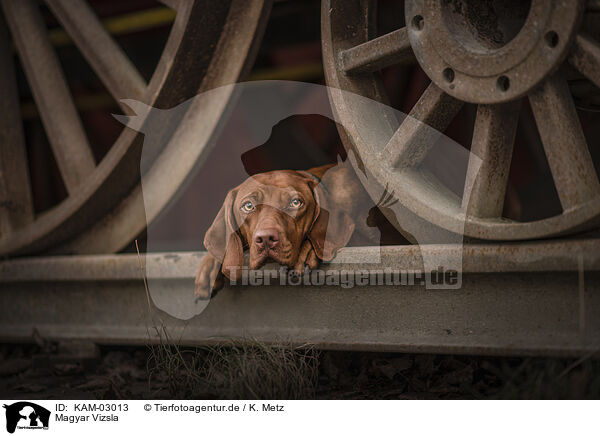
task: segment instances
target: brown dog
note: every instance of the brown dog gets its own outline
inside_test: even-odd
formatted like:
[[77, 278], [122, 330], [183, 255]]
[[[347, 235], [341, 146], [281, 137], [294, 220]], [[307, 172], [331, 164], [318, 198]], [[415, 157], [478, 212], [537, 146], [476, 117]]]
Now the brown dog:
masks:
[[234, 281], [244, 262], [244, 249], [249, 248], [249, 268], [258, 269], [270, 260], [290, 268], [299, 273], [307, 267], [313, 269], [317, 267], [320, 260], [330, 261], [339, 249], [347, 244], [355, 228], [356, 212], [365, 194], [351, 167], [347, 165], [326, 165], [306, 171], [280, 170], [254, 175], [229, 192], [220, 211], [203, 239], [208, 253], [202, 260], [197, 273], [195, 284], [195, 296], [200, 299], [210, 298], [212, 292], [223, 286], [223, 274]]

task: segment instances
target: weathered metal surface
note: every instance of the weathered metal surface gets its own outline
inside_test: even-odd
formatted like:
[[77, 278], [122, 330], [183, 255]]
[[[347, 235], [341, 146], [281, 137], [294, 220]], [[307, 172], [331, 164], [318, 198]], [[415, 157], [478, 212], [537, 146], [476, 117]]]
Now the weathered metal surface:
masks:
[[[20, 254], [52, 250], [76, 253], [95, 252], [115, 252], [129, 243], [170, 199], [190, 168], [189, 156], [181, 157], [187, 161], [179, 166], [178, 178], [160, 179], [156, 176], [148, 179], [144, 189], [149, 189], [156, 183], [160, 184], [151, 216], [146, 218], [141, 193], [139, 164], [143, 136], [126, 127], [103, 159], [93, 170], [84, 172], [86, 179], [63, 201], [37, 218], [33, 223], [0, 236], [0, 254]], [[271, 5], [270, 0], [260, 0], [249, 2], [238, 0], [224, 1], [196, 0], [183, 2], [166, 2], [177, 9], [177, 14], [164, 50], [152, 77], [141, 98], [146, 104], [162, 108], [175, 106], [200, 92], [237, 81], [248, 72], [248, 65], [252, 63]], [[131, 68], [116, 64], [111, 72], [105, 71], [106, 63], [111, 63], [115, 55], [105, 52], [112, 46], [110, 37], [105, 33], [97, 47], [91, 47], [91, 34], [104, 32], [98, 25], [81, 28], [80, 23], [68, 21], [78, 19], [57, 6], [63, 3], [58, 1], [51, 3], [66, 24], [66, 30], [82, 49], [107, 85], [117, 95], [125, 83], [115, 83], [109, 76], [117, 70], [131, 78]], [[175, 157], [164, 157], [164, 153], [158, 153], [147, 160], [155, 163], [149, 170], [149, 174], [161, 173], [161, 162], [172, 164]], [[60, 102], [49, 101], [47, 109], [56, 112], [56, 107], [61, 107]], [[206, 123], [201, 127], [209, 133], [214, 127], [214, 123]], [[120, 96], [138, 98], [140, 91], [136, 89], [132, 95]], [[219, 109], [224, 110], [228, 101], [227, 97]], [[88, 11], [84, 18], [92, 22]], [[32, 3], [29, 8], [38, 7]]]
[[417, 166], [423, 160], [427, 153], [461, 108], [463, 103], [445, 93], [434, 84], [430, 84], [413, 108], [390, 139], [381, 154], [381, 160], [390, 164], [393, 168]]
[[347, 74], [356, 74], [373, 72], [378, 71], [390, 65], [407, 64], [412, 64], [416, 61], [408, 39], [407, 30], [403, 28], [374, 39], [352, 48], [340, 52], [342, 69]]
[[[505, 0], [488, 3], [466, 3], [461, 1], [431, 2], [414, 0], [406, 2], [406, 14], [410, 41], [419, 63], [431, 79], [443, 90], [456, 98], [467, 102], [489, 104], [509, 101], [525, 95], [541, 82], [563, 61], [578, 30], [584, 8], [584, 0], [564, 2]], [[412, 25], [416, 17], [421, 17], [421, 29]]]
[[579, 34], [576, 38], [572, 52], [569, 58], [569, 62], [578, 70], [594, 83], [596, 87], [600, 87], [600, 44], [592, 39], [587, 35]]
[[[472, 186], [471, 193], [464, 193], [462, 206], [470, 214], [480, 217], [489, 218], [496, 218], [502, 215], [506, 190], [509, 174], [513, 147], [520, 110], [520, 102], [516, 101], [498, 105], [478, 105], [471, 149], [471, 153], [465, 186]], [[481, 158], [481, 165], [476, 171], [474, 163], [474, 156]]]
[[105, 29], [88, 4], [83, 1], [47, 0], [46, 2], [53, 13], [67, 31], [71, 37], [117, 102], [124, 98], [137, 99], [143, 99], [147, 84], [135, 67]]
[[73, 194], [93, 171], [96, 166], [93, 155], [58, 59], [48, 38], [47, 31], [38, 5], [32, 1], [14, 2], [2, 0], [1, 5], [27, 77], [59, 169], [66, 188], [69, 194]]
[[[381, 261], [376, 268], [418, 269], [423, 267], [422, 257], [437, 258], [442, 264], [446, 258], [462, 256], [463, 273], [575, 272], [579, 270], [579, 256], [584, 261], [583, 268], [587, 271], [600, 271], [600, 239], [592, 239], [557, 241], [539, 241], [524, 243], [487, 244], [467, 245], [417, 245], [370, 247], [342, 247], [332, 263], [322, 264], [325, 271], [329, 268], [357, 270], [374, 267], [360, 260], [372, 257], [374, 252], [379, 253]], [[148, 279], [193, 279], [200, 261], [206, 252], [175, 252], [171, 253], [152, 253], [140, 256], [136, 254], [60, 256], [36, 257], [0, 261], [0, 283], [19, 282], [89, 281], [118, 280], [139, 280], [145, 275]]]
[[529, 99], [536, 121], [550, 168], [553, 175], [554, 183], [564, 211], [600, 197], [600, 186], [582, 128], [571, 96], [565, 79], [557, 72], [553, 77], [549, 78], [541, 87], [531, 94]]
[[[511, 159], [514, 134], [513, 123], [500, 122], [494, 129], [479, 125], [472, 141], [484, 141], [497, 147], [494, 153], [480, 153], [484, 161], [478, 171], [469, 167], [468, 181], [473, 182], [469, 194], [479, 198], [462, 198], [444, 188], [437, 178], [416, 167], [421, 163], [436, 140], [457, 112], [456, 104], [438, 104], [443, 101], [491, 103], [489, 110], [495, 111], [495, 105], [531, 93], [539, 94], [538, 87], [551, 77], [573, 49], [569, 62], [593, 81], [596, 77], [593, 66], [600, 62], [598, 44], [578, 34], [584, 11], [583, 2], [552, 3], [551, 7], [540, 1], [531, 1], [529, 13], [522, 13], [525, 2], [514, 1], [483, 3], [406, 1], [406, 27], [413, 50], [421, 66], [433, 81], [410, 114], [399, 125], [389, 111], [376, 105], [357, 105], [353, 93], [381, 102], [387, 102], [386, 91], [376, 74], [366, 71], [361, 74], [347, 74], [346, 54], [364, 52], [360, 47], [377, 48], [376, 44], [369, 45], [376, 21], [375, 2], [324, 0], [322, 6], [322, 52], [327, 85], [349, 92], [330, 91], [331, 104], [340, 121], [340, 134], [347, 148], [357, 152], [361, 161], [381, 186], [387, 186], [405, 207], [421, 218], [444, 229], [473, 238], [489, 240], [527, 240], [569, 234], [597, 226], [600, 221], [600, 194], [596, 188], [597, 178], [577, 118], [573, 116], [571, 96], [566, 93], [549, 108], [547, 102], [539, 105], [538, 128], [546, 139], [565, 153], [565, 159], [558, 158], [552, 171], [563, 206], [561, 214], [533, 221], [521, 222], [502, 217], [501, 201], [496, 201], [506, 190], [508, 165]], [[486, 8], [499, 7], [497, 21], [484, 19], [490, 15], [476, 13], [478, 8]], [[364, 63], [378, 57], [378, 53], [363, 53]], [[423, 104], [429, 109], [427, 118], [416, 113]], [[464, 213], [463, 204], [480, 204]], [[432, 89], [438, 90], [438, 99], [429, 99]], [[353, 56], [352, 65], [362, 65], [360, 58]], [[473, 143], [471, 149], [475, 151], [481, 148], [481, 144]], [[435, 159], [444, 160], [444, 155], [436, 155]], [[388, 144], [382, 150], [378, 143]], [[379, 52], [384, 57], [387, 47]], [[506, 114], [506, 120], [516, 115]]]
[[[422, 286], [359, 286], [346, 289], [340, 286], [244, 286], [226, 287], [212, 300], [201, 314], [188, 321], [177, 320], [155, 308], [149, 309], [138, 257], [134, 255], [77, 256], [13, 260], [0, 263], [0, 340], [31, 341], [34, 328], [42, 337], [52, 339], [89, 339], [99, 343], [146, 343], [159, 341], [156, 329], [166, 328], [173, 342], [184, 344], [206, 344], [237, 338], [274, 342], [312, 343], [324, 348], [425, 352], [499, 354], [542, 354], [573, 355], [597, 350], [600, 345], [600, 320], [596, 315], [600, 309], [600, 253], [595, 249], [597, 241], [576, 241], [466, 246], [463, 251], [464, 261], [463, 287], [457, 290], [427, 290]], [[423, 255], [443, 257], [457, 254], [458, 246], [423, 246], [404, 246], [347, 248], [338, 253], [335, 264], [324, 265], [323, 269], [373, 269], [373, 265], [355, 263], [370, 250], [381, 250], [382, 263], [374, 268], [418, 269]], [[188, 301], [193, 293], [193, 275], [203, 253], [165, 253], [144, 255], [143, 262], [149, 264], [151, 286], [163, 286], [171, 292], [174, 300]]]
[[19, 97], [17, 89], [13, 86], [16, 79], [16, 73], [14, 69], [13, 55], [4, 23], [0, 17], [0, 113], [4, 115], [0, 119], [0, 200], [0, 237], [21, 226], [28, 225], [33, 219], [33, 206], [30, 183], [27, 168], [27, 162], [24, 131], [20, 121], [20, 115], [13, 109], [19, 105]]

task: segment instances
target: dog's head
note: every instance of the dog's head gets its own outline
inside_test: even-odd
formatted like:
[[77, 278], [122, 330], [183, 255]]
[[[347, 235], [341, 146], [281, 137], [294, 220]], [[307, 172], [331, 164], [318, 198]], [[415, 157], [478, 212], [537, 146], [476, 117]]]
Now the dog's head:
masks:
[[306, 238], [310, 241], [318, 257], [323, 260], [331, 260], [338, 249], [346, 245], [354, 229], [354, 223], [344, 211], [328, 206], [330, 193], [324, 188], [318, 179], [309, 173], [300, 171], [283, 170], [258, 174], [248, 179], [236, 188], [230, 190], [223, 205], [214, 221], [205, 235], [204, 243], [207, 249], [213, 256], [222, 261], [222, 271], [227, 277], [234, 278], [236, 271], [243, 266], [244, 259], [243, 254], [245, 248], [249, 248], [249, 268], [258, 269], [269, 260], [292, 268], [298, 259], [300, 246]]

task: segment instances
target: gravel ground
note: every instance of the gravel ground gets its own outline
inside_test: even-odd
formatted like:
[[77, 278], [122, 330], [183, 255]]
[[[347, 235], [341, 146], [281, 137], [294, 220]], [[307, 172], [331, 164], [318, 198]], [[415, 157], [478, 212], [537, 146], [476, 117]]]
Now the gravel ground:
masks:
[[[58, 346], [18, 345], [0, 345], [0, 393], [4, 399], [172, 399], [176, 398], [199, 399], [269, 399], [280, 398], [358, 399], [600, 399], [600, 362], [588, 356], [578, 359], [540, 358], [521, 358], [316, 351], [309, 348], [301, 350], [281, 347], [275, 352], [265, 346], [229, 347], [196, 350], [171, 347], [90, 347], [78, 356], [70, 355]], [[249, 385], [251, 390], [239, 387]]]

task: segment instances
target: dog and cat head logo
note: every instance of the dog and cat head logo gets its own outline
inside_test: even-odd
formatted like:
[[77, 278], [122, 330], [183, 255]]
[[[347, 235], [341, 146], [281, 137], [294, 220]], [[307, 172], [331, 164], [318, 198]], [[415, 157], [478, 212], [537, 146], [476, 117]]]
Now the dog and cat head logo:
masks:
[[23, 402], [17, 402], [10, 405], [4, 405], [6, 417], [6, 430], [10, 433], [14, 433], [16, 429], [48, 429], [51, 412], [43, 407], [31, 402], [21, 401]]

